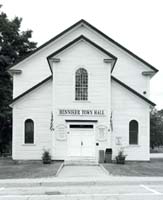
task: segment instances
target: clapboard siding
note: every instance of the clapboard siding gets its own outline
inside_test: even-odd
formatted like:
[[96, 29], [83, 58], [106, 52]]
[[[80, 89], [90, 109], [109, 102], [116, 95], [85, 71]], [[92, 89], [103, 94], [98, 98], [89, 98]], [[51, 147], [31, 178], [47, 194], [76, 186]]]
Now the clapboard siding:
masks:
[[[13, 125], [14, 123], [13, 130], [13, 159], [31, 159], [29, 160], [36, 159], [41, 159], [41, 156], [44, 148], [52, 150], [52, 133], [50, 130], [50, 124], [52, 108], [52, 83], [53, 82], [49, 81], [25, 96], [13, 105]], [[24, 144], [24, 121], [29, 118], [33, 120], [34, 122], [34, 144]]]
[[[62, 37], [51, 43], [42, 49], [14, 67], [16, 69], [20, 69], [24, 72], [20, 75], [14, 75], [14, 89], [13, 96], [15, 97], [19, 95], [39, 82], [45, 78], [50, 75], [50, 72], [47, 60], [47, 56], [59, 49], [69, 42], [73, 40], [81, 35], [84, 35], [114, 55], [118, 58], [113, 74], [118, 78], [124, 82], [129, 85], [142, 94], [143, 94], [143, 91], [147, 91], [147, 97], [149, 94], [149, 79], [141, 75], [142, 71], [149, 70], [149, 68], [142, 63], [131, 56], [118, 47], [107, 40], [97, 33], [84, 26], [80, 26], [71, 31]], [[66, 62], [71, 62], [68, 57]], [[75, 59], [78, 60], [78, 57]], [[97, 60], [94, 62], [97, 63]]]
[[[117, 137], [121, 137], [121, 141], [127, 155], [127, 160], [149, 160], [149, 104], [113, 80], [111, 82], [111, 65], [103, 60], [110, 57], [84, 40], [80, 40], [70, 47], [59, 53], [55, 58], [60, 58], [60, 62], [52, 64], [53, 75], [53, 79], [43, 84], [13, 103], [13, 159], [22, 159], [29, 160], [40, 159], [44, 148], [50, 150], [53, 159], [66, 159], [68, 147], [67, 139], [59, 140], [56, 135], [56, 129], [58, 125], [64, 125], [66, 127], [66, 134], [67, 136], [69, 124], [65, 120], [95, 120], [94, 126], [96, 142], [98, 142], [96, 129], [100, 125], [104, 125], [107, 130], [107, 139], [104, 141], [99, 141], [99, 146], [96, 146], [96, 158], [98, 158], [98, 150], [109, 148], [113, 148], [113, 159], [116, 156], [120, 147], [117, 143]], [[17, 97], [46, 78], [51, 74], [47, 60], [47, 57], [79, 36], [83, 35], [91, 40], [118, 58], [113, 73], [115, 77], [129, 86], [141, 94], [145, 91], [147, 92], [146, 96], [149, 97], [149, 77], [142, 76], [142, 71], [150, 71], [147, 66], [134, 58], [126, 52], [110, 42], [97, 33], [86, 26], [78, 26], [72, 30], [40, 50], [17, 65], [12, 68], [17, 69], [21, 69], [23, 74], [13, 76], [13, 98]], [[84, 102], [80, 101], [75, 101], [75, 73], [78, 68], [85, 68], [88, 73], [88, 101]], [[62, 116], [58, 114], [58, 109], [101, 110], [105, 111], [105, 116]], [[29, 118], [33, 119], [35, 126], [35, 142], [32, 146], [24, 144], [24, 121]], [[129, 144], [129, 122], [134, 119], [139, 122], [139, 144], [135, 146]], [[50, 131], [51, 111], [54, 115], [54, 132]], [[111, 133], [110, 118], [112, 112], [113, 131]]]
[[117, 46], [106, 39], [105, 39], [100, 35], [94, 31], [93, 31], [89, 28], [81, 28], [83, 27], [76, 29], [73, 33], [75, 38], [77, 36], [82, 32], [82, 34], [89, 38], [93, 41], [101, 46], [109, 52], [118, 58], [115, 68], [114, 67], [113, 75], [124, 82], [125, 83], [129, 85], [134, 89], [142, 94], [143, 94], [143, 91], [147, 91], [146, 97], [147, 95], [149, 98], [149, 78], [143, 76], [140, 74], [144, 71], [149, 71], [149, 68], [145, 65], [121, 49]]
[[[95, 104], [102, 105], [107, 105], [108, 97], [107, 95], [109, 91], [107, 91], [109, 79], [110, 79], [110, 68], [109, 64], [107, 64], [103, 63], [103, 59], [107, 56], [99, 54], [96, 49], [95, 49], [84, 42], [80, 42], [80, 43], [70, 49], [64, 53], [60, 55], [58, 55], [62, 61], [58, 64], [54, 64], [54, 73], [55, 95], [57, 98], [55, 101], [57, 105], [61, 104], [62, 105], [68, 105], [66, 104], [72, 105], [72, 104], [75, 99], [75, 73], [77, 69], [81, 67], [85, 68], [88, 72], [88, 91], [89, 89], [88, 99], [91, 103], [91, 106], [94, 106]], [[65, 97], [67, 98], [63, 98], [63, 96]]]
[[[147, 104], [142, 100], [133, 94], [128, 92], [128, 91], [117, 83], [113, 81], [112, 82], [112, 102], [113, 124], [114, 148], [113, 146], [114, 157], [118, 152], [120, 146], [116, 145], [117, 139], [115, 138], [120, 137], [121, 137], [121, 142], [123, 147], [125, 147], [125, 152], [127, 155], [127, 160], [148, 160], [150, 159], [149, 154], [149, 105]], [[129, 145], [129, 122], [132, 120], [137, 120], [139, 124], [139, 130], [138, 145]]]
[[[96, 117], [100, 125], [102, 123], [108, 125], [108, 122], [110, 114], [110, 109], [109, 105], [110, 99], [110, 77], [111, 65], [103, 62], [103, 59], [106, 58], [106, 55], [101, 53], [100, 51], [93, 47], [87, 43], [82, 41], [72, 47], [57, 56], [61, 59], [60, 63], [55, 63], [53, 67], [53, 96], [54, 102], [53, 109], [55, 114], [55, 118], [56, 126], [60, 124], [65, 124], [65, 119], [74, 119], [74, 116], [58, 116], [58, 110], [61, 109], [102, 109], [106, 111], [106, 117]], [[88, 101], [85, 102], [75, 101], [75, 73], [77, 69], [82, 67], [86, 69], [88, 73]], [[67, 146], [65, 142], [55, 140], [55, 150], [54, 154], [56, 158], [64, 159], [67, 152]], [[80, 119], [82, 120], [86, 118], [83, 116], [75, 116], [75, 119]], [[107, 148], [107, 142], [104, 146], [101, 142], [102, 148]], [[85, 119], [95, 119], [89, 116]]]

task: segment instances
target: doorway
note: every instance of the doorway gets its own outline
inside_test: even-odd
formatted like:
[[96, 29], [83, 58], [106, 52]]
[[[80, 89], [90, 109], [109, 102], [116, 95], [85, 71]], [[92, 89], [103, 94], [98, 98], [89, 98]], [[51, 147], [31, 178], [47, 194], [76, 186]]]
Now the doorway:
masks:
[[92, 124], [70, 124], [69, 127], [68, 143], [68, 156], [73, 157], [78, 157], [79, 159], [86, 158], [95, 158], [95, 135], [94, 128]]

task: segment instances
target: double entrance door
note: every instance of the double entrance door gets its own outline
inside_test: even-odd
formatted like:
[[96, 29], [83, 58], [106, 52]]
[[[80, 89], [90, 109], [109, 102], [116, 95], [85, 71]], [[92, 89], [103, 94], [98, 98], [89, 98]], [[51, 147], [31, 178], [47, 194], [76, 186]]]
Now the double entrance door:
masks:
[[84, 125], [80, 126], [74, 125], [70, 125], [70, 130], [68, 138], [68, 156], [73, 157], [80, 157], [81, 159], [84, 158], [88, 157], [92, 158], [95, 157], [95, 134], [93, 129], [93, 125], [87, 126]]

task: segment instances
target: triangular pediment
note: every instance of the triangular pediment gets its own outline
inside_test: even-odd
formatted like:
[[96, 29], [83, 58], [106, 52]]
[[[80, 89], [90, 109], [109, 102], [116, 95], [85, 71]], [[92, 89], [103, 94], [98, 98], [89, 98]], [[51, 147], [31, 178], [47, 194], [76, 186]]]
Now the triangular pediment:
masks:
[[[70, 53], [69, 49], [75, 47], [79, 46], [78, 44], [82, 41], [89, 46], [95, 48], [92, 50], [98, 50], [96, 51], [91, 51], [94, 52], [94, 59], [97, 51], [101, 53], [105, 56], [100, 57], [105, 61], [103, 62], [111, 63], [111, 71], [114, 76], [124, 83], [132, 88], [140, 94], [146, 90], [146, 76], [152, 77], [158, 70], [148, 63], [115, 41], [93, 26], [84, 20], [81, 20], [76, 23], [53, 38], [38, 48], [31, 54], [22, 60], [10, 67], [9, 70], [10, 73], [16, 75], [15, 77], [19, 77], [19, 82], [28, 82], [28, 84], [24, 84], [24, 88], [17, 90], [14, 94], [14, 98], [23, 94], [28, 91], [43, 80], [50, 76], [52, 72], [52, 62], [59, 62], [59, 56], [64, 52]], [[25, 76], [20, 75], [25, 73]], [[30, 80], [32, 74], [33, 78]], [[70, 57], [74, 59], [76, 57]], [[48, 65], [49, 63], [50, 71]], [[144, 84], [144, 89], [142, 86]], [[130, 77], [134, 77], [133, 79]], [[141, 84], [141, 88], [139, 85]]]
[[82, 42], [86, 42], [88, 44], [92, 46], [99, 51], [106, 55], [108, 59], [105, 59], [104, 62], [108, 62], [111, 63], [112, 69], [112, 71], [114, 67], [117, 60], [117, 56], [116, 58], [114, 55], [107, 51], [105, 49], [98, 45], [97, 44], [86, 37], [82, 35], [80, 36], [68, 43], [64, 46], [51, 54], [47, 57], [48, 62], [50, 67], [51, 73], [52, 71], [52, 64], [53, 62], [57, 62], [60, 60], [57, 57], [58, 55], [72, 47], [76, 44], [82, 41]]
[[86, 21], [82, 19], [81, 20], [74, 24], [68, 28], [66, 29], [62, 32], [51, 39], [39, 47], [33, 52], [25, 58], [24, 58], [13, 65], [10, 66], [9, 69], [13, 67], [23, 61], [27, 58], [44, 48], [45, 48], [52, 43], [58, 39], [62, 37], [68, 33], [80, 27], [85, 27], [90, 29], [97, 33], [104, 38], [110, 42], [114, 45], [121, 49], [142, 63], [146, 66], [150, 68], [151, 71], [152, 69], [155, 73], [159, 71], [158, 70], [150, 64], [126, 48], [111, 38], [95, 27]]

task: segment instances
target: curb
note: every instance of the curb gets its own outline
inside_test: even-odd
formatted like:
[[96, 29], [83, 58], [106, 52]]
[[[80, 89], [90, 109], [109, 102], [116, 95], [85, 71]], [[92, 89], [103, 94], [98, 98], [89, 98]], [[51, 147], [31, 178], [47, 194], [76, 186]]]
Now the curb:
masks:
[[108, 172], [110, 171], [106, 170], [102, 164], [99, 164], [99, 165], [103, 171], [107, 176], [113, 176]]
[[62, 163], [59, 168], [55, 176], [55, 177], [59, 177], [58, 176], [64, 166], [64, 163]]

